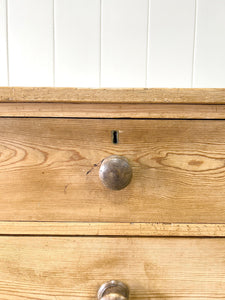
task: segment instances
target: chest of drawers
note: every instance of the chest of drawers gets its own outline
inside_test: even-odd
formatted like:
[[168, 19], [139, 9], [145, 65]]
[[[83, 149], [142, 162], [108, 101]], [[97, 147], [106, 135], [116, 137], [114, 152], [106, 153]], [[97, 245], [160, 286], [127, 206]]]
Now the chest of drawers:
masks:
[[[191, 89], [95, 90], [52, 88], [0, 88], [0, 236], [1, 243], [0, 254], [0, 299], [97, 299], [97, 292], [102, 283], [117, 280], [99, 294], [99, 299], [128, 299], [119, 282], [124, 282], [130, 290], [129, 299], [225, 299], [225, 122], [224, 89]], [[107, 159], [111, 160], [115, 156], [126, 161], [132, 173], [132, 178], [126, 187], [119, 190], [112, 190], [104, 185], [99, 178], [99, 170]], [[109, 183], [113, 176], [108, 170]]]

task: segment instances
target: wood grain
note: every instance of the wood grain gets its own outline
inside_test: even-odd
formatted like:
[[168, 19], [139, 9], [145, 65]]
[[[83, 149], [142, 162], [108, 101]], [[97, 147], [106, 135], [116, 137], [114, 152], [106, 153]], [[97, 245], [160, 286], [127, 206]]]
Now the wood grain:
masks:
[[0, 222], [0, 235], [19, 235], [64, 236], [119, 236], [162, 237], [225, 237], [225, 224], [200, 224], [170, 223], [172, 224], [164, 223], [126, 223], [122, 222], [118, 223], [112, 222], [93, 222], [91, 223], [85, 222], [25, 222], [21, 221], [17, 222], [9, 221]]
[[136, 89], [132, 88], [128, 89], [89, 89], [67, 88], [36, 87], [0, 87], [0, 102], [63, 102], [80, 103], [84, 102], [89, 103], [178, 103], [221, 104], [225, 104], [225, 89], [221, 88], [213, 89], [170, 89], [164, 88]]
[[69, 237], [65, 238], [51, 237], [0, 237], [0, 257], [0, 298], [9, 300], [30, 299], [52, 300], [61, 299], [91, 300], [96, 299], [96, 294], [100, 285], [106, 281], [113, 279], [117, 279], [126, 283], [130, 289], [130, 300], [169, 299], [225, 299], [225, 239], [218, 239], [146, 238], [79, 238]]
[[0, 117], [57, 117], [90, 118], [133, 118], [152, 119], [157, 118], [164, 119], [168, 118], [175, 119], [225, 119], [225, 105], [199, 104], [124, 104], [98, 103], [94, 104], [82, 103], [54, 103], [54, 105], [50, 103], [0, 103]]
[[[0, 195], [0, 221], [70, 221], [93, 222], [114, 222], [221, 223], [225, 223], [225, 203], [224, 199], [225, 191], [225, 130], [224, 121], [174, 120], [92, 120], [25, 118], [0, 118], [0, 180], [1, 184]], [[102, 160], [113, 153], [127, 157], [133, 169], [133, 179], [128, 187], [120, 191], [110, 191], [101, 184], [98, 175], [98, 169]], [[113, 145], [111, 135], [112, 130], [119, 130], [119, 143]]]

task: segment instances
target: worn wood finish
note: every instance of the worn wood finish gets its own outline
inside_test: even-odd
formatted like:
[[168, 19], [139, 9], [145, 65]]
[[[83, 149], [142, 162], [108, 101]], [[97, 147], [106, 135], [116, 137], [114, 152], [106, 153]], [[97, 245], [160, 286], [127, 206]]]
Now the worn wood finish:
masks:
[[112, 222], [90, 222], [92, 223], [84, 222], [26, 222], [20, 221], [16, 222], [10, 221], [2, 221], [0, 224], [0, 235], [31, 235], [64, 236], [122, 236], [159, 237], [225, 237], [225, 224], [200, 224], [170, 223], [172, 224], [164, 223], [126, 223], [122, 222], [118, 223]]
[[85, 118], [134, 118], [138, 119], [143, 118], [147, 119], [156, 118], [187, 119], [225, 119], [225, 105], [202, 104], [122, 104], [98, 103], [94, 104], [82, 103], [54, 103], [54, 105], [50, 103], [0, 103], [0, 117], [62, 117]]
[[32, 87], [0, 87], [0, 102], [71, 102], [80, 103], [84, 102], [91, 103], [194, 103], [205, 104], [209, 103], [214, 104], [225, 104], [225, 89], [221, 88], [211, 89], [170, 89], [164, 88], [136, 89], [132, 88], [128, 89], [86, 89], [68, 88]]
[[130, 300], [167, 299], [225, 299], [225, 239], [218, 239], [146, 238], [81, 238], [69, 237], [65, 238], [51, 237], [0, 237], [0, 257], [0, 298], [9, 300], [22, 299], [37, 299], [46, 300], [60, 299], [95, 300], [97, 291], [101, 284], [112, 279], [120, 280], [128, 285], [130, 289]]
[[[0, 193], [0, 220], [27, 221], [74, 221], [97, 222], [152, 222], [225, 223], [225, 203], [224, 199], [225, 191], [225, 130], [224, 121], [168, 120], [90, 120], [58, 119], [37, 119], [1, 118], [0, 123], [0, 148], [1, 152], [0, 177], [1, 186]], [[128, 159], [133, 169], [133, 178], [128, 187], [120, 191], [111, 191], [103, 186], [99, 179], [98, 171], [102, 159], [112, 154], [122, 155]], [[119, 130], [119, 144], [112, 144], [111, 130]]]

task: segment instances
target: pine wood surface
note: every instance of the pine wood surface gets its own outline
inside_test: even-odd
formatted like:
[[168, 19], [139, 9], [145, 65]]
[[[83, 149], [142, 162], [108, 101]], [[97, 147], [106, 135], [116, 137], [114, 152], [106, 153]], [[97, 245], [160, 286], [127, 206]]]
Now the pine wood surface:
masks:
[[42, 221], [38, 222], [20, 221], [17, 222], [13, 221], [2, 221], [0, 224], [0, 235], [30, 235], [53, 236], [120, 236], [161, 237], [225, 237], [225, 224], [197, 224], [187, 223], [189, 224], [181, 223], [140, 223], [108, 222], [49, 222]]
[[130, 104], [98, 103], [95, 104], [81, 103], [30, 103], [26, 103], [0, 103], [0, 117], [59, 117], [82, 118], [126, 118], [143, 119], [158, 118], [163, 119], [167, 118], [176, 119], [225, 119], [225, 105], [207, 104], [136, 104]]
[[[91, 120], [25, 118], [1, 118], [0, 123], [0, 148], [1, 152], [0, 177], [1, 186], [0, 193], [0, 221], [57, 221], [110, 222], [211, 223], [225, 223], [225, 203], [224, 199], [225, 189], [224, 179], [225, 151], [225, 130], [224, 121], [176, 120]], [[128, 187], [120, 191], [110, 191], [101, 184], [98, 175], [98, 169], [103, 158], [113, 154], [121, 155], [128, 158], [133, 169], [133, 179]], [[119, 130], [119, 144], [112, 144], [111, 130]]]
[[[105, 90], [38, 88], [0, 88], [0, 117], [0, 130], [0, 300], [35, 299], [47, 300], [52, 299], [96, 299], [97, 290], [102, 283], [111, 279], [119, 279], [128, 284], [131, 291], [131, 300], [164, 299], [225, 299], [225, 238], [225, 227], [224, 176], [225, 154], [224, 139], [225, 135], [224, 122], [205, 119], [225, 119], [224, 89], [149, 89]], [[112, 154], [127, 156], [132, 166], [134, 174], [132, 182], [124, 191], [112, 192], [102, 186], [98, 177], [98, 169], [102, 160]], [[112, 144], [111, 130], [119, 130], [119, 145]], [[117, 120], [121, 118], [161, 119], [193, 119], [189, 120]], [[96, 119], [65, 119], [69, 118], [100, 118]], [[15, 117], [39, 117], [35, 118], [19, 118]], [[189, 103], [202, 103], [195, 106]]]
[[61, 237], [0, 237], [0, 298], [5, 300], [34, 299], [48, 300], [59, 299], [94, 300], [99, 286], [106, 281], [116, 279], [124, 282], [130, 287], [130, 300], [169, 299], [225, 299], [225, 239], [173, 238], [131, 238]]
[[70, 88], [37, 87], [0, 87], [0, 102], [61, 102], [80, 103], [84, 102], [89, 103], [195, 103], [204, 104], [202, 103], [221, 104], [225, 104], [225, 89], [221, 88], [196, 88], [192, 89], [188, 88], [170, 88], [172, 89], [164, 88], [141, 88], [137, 89], [133, 88], [113, 89], [106, 89]]

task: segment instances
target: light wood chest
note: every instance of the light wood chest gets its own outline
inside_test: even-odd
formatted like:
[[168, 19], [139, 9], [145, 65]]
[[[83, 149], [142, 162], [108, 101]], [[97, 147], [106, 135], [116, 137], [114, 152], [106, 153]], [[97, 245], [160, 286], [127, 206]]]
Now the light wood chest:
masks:
[[[52, 88], [0, 88], [0, 279], [0, 299], [97, 299], [97, 292], [102, 283], [114, 280], [122, 281], [129, 287], [130, 299], [225, 299], [225, 107], [224, 103], [225, 93], [223, 89], [186, 89], [95, 90]], [[126, 188], [117, 191], [109, 189], [100, 182], [99, 170], [105, 158], [113, 155], [126, 158], [132, 170], [132, 179]]]

